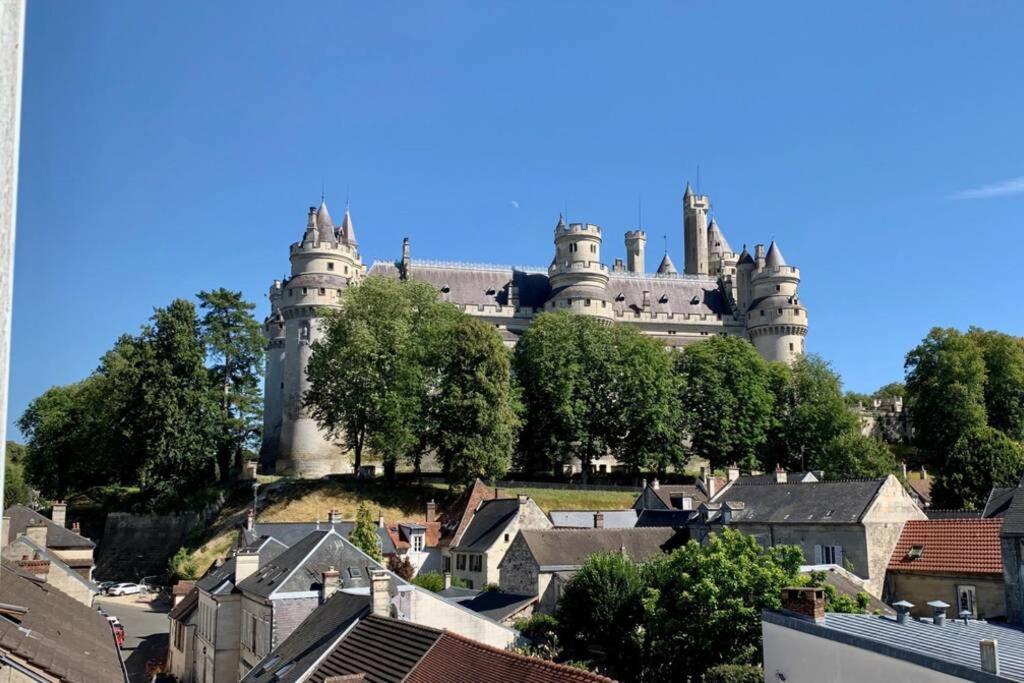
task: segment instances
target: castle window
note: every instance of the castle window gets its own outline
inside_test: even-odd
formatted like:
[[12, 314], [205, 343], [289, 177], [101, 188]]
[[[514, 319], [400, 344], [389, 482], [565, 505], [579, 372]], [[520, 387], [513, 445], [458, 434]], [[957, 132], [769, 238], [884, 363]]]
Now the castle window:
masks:
[[319, 295], [322, 296], [326, 295], [326, 288], [320, 288], [319, 291]]
[[450, 288], [448, 284], [443, 284], [440, 290], [442, 293], [446, 293], [446, 294], [450, 292]]
[[781, 315], [783, 314], [783, 309], [781, 308], [778, 309], [778, 314]]
[[488, 287], [485, 293], [488, 295], [494, 295], [496, 292], [495, 288], [491, 287]]
[[794, 345], [793, 343], [789, 343], [789, 349], [791, 352], [794, 351]]
[[307, 295], [308, 293], [308, 288], [304, 288], [306, 287], [302, 288], [302, 293], [303, 295]]
[[625, 297], [623, 293], [621, 292], [619, 293], [618, 293], [615, 299], [618, 303], [624, 301]]
[[584, 304], [584, 305], [588, 307], [591, 306], [591, 299], [585, 299]]
[[348, 268], [347, 264], [344, 268], [344, 272], [347, 276], [348, 272]]
[[335, 265], [332, 261], [327, 264], [327, 268], [329, 271], [333, 271], [335, 267]]
[[700, 303], [700, 301], [699, 297], [695, 295], [695, 296], [692, 297], [690, 301], [691, 305], [696, 305]]
[[781, 287], [780, 285], [776, 285], [775, 287], [776, 291], [781, 291]]
[[606, 308], [607, 304], [606, 300], [601, 302], [601, 307], [604, 308]]
[[760, 313], [761, 317], [764, 317], [765, 313], [764, 310], [761, 310]]
[[595, 253], [596, 255], [597, 249], [597, 248], [595, 244], [591, 244], [590, 247], [591, 253]]
[[669, 299], [668, 298], [666, 294], [663, 294], [659, 299], [659, 303], [663, 304], [667, 303]]

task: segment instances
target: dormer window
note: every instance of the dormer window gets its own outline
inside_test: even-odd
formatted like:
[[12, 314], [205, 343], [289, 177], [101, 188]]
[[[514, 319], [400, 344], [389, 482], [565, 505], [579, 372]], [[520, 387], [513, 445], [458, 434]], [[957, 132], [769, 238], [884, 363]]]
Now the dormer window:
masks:
[[615, 298], [615, 301], [620, 302], [624, 301], [625, 297], [623, 293], [619, 292]]
[[447, 283], [441, 286], [440, 290], [441, 292], [446, 294], [450, 292], [450, 288], [448, 284]]
[[424, 549], [424, 534], [414, 534], [412, 537], [412, 550], [415, 552], [422, 552]]
[[921, 558], [923, 555], [924, 549], [923, 545], [913, 545], [909, 551], [906, 556], [908, 560], [913, 560]]
[[485, 290], [485, 293], [489, 296], [493, 296], [496, 292], [495, 288], [491, 287], [490, 287]]
[[697, 305], [701, 302], [698, 296], [695, 295], [691, 298], [690, 303], [692, 305]]
[[664, 304], [668, 303], [668, 298], [667, 294], [663, 294], [659, 299], [659, 303]]

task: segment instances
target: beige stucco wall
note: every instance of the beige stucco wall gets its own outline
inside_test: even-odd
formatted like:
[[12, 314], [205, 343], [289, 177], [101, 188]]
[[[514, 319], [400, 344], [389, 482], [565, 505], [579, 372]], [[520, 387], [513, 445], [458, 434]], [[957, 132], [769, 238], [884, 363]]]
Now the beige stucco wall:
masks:
[[501, 575], [500, 564], [508, 549], [516, 538], [520, 529], [547, 529], [553, 527], [547, 516], [532, 499], [527, 499], [526, 503], [520, 506], [519, 513], [509, 524], [505, 530], [485, 552], [481, 572], [469, 572], [470, 563], [467, 557], [466, 570], [457, 570], [458, 563], [454, 555], [461, 554], [457, 547], [452, 553], [452, 573], [459, 578], [471, 582], [474, 589], [481, 589], [492, 583], [501, 585]]
[[410, 612], [407, 616], [407, 620], [420, 625], [441, 629], [445, 629], [491, 646], [503, 649], [515, 644], [519, 636], [516, 631], [452, 603], [429, 591], [422, 589], [414, 589], [410, 587], [405, 594], [409, 596]]
[[931, 617], [934, 610], [925, 604], [930, 601], [941, 600], [951, 605], [947, 613], [947, 617], [954, 618], [958, 615], [957, 596], [957, 586], [970, 585], [975, 587], [975, 600], [978, 619], [989, 619], [1006, 616], [1005, 592], [1002, 577], [977, 577], [923, 574], [915, 572], [890, 572], [888, 582], [890, 589], [890, 602], [906, 600], [916, 605], [911, 611], [912, 616]]
[[874, 502], [862, 518], [867, 535], [867, 540], [870, 550], [869, 565], [866, 573], [854, 572], [868, 580], [867, 589], [873, 595], [880, 598], [883, 587], [886, 569], [906, 521], [927, 519], [925, 513], [920, 509], [895, 476], [890, 475], [882, 486]]
[[856, 683], [894, 681], [901, 683], [943, 683], [963, 680], [906, 661], [885, 656], [868, 650], [839, 643], [774, 624], [762, 622], [765, 681], [784, 680], [788, 683]]

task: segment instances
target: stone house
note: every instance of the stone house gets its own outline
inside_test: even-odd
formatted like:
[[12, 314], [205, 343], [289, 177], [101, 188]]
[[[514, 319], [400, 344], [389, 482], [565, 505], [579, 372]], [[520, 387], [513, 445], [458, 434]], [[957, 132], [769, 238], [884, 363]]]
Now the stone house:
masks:
[[985, 512], [994, 516], [1002, 515], [1003, 523], [1000, 532], [1000, 541], [1007, 620], [1013, 624], [1024, 625], [1024, 572], [1021, 567], [1024, 562], [1024, 495], [1021, 487], [1012, 490], [996, 489], [990, 496]]
[[51, 519], [32, 509], [21, 505], [14, 505], [4, 511], [4, 530], [1, 535], [4, 546], [19, 536], [25, 534], [31, 526], [46, 526], [45, 538], [33, 538], [35, 542], [54, 553], [65, 564], [70, 567], [88, 581], [92, 581], [92, 574], [95, 564], [94, 557], [95, 543], [81, 535], [79, 523], [75, 522], [70, 529], [66, 527], [67, 517], [67, 506], [62, 501], [53, 505]]
[[633, 508], [638, 511], [647, 510], [696, 510], [699, 505], [710, 500], [721, 486], [721, 479], [712, 478], [695, 480], [694, 484], [680, 485], [671, 485], [661, 484], [657, 478], [645, 483], [641, 492], [633, 504]]
[[14, 539], [3, 548], [2, 555], [4, 559], [85, 605], [91, 607], [99, 590], [97, 585], [83, 576], [81, 572], [67, 565], [56, 553], [45, 546], [46, 527], [43, 525], [29, 526], [25, 533]]
[[451, 548], [459, 543], [480, 504], [484, 501], [493, 499], [497, 497], [497, 491], [489, 487], [478, 478], [455, 502], [445, 509], [439, 518], [440, 526], [440, 536], [439, 545], [442, 557], [442, 567], [444, 572], [452, 572]]
[[600, 552], [623, 552], [637, 561], [645, 561], [669, 551], [685, 540], [685, 534], [666, 527], [624, 529], [606, 528], [576, 529], [521, 529], [500, 563], [501, 574], [500, 587], [504, 593], [539, 597], [538, 610], [549, 614], [553, 612], [561, 593], [562, 586], [585, 562], [590, 555]]
[[432, 500], [427, 503], [423, 522], [407, 522], [388, 524], [384, 527], [394, 548], [394, 555], [401, 560], [409, 559], [416, 575], [420, 572], [443, 571], [443, 559], [441, 547], [441, 523], [436, 517], [436, 503]]
[[886, 580], [887, 602], [907, 601], [915, 606], [909, 612], [915, 616], [932, 616], [934, 610], [927, 603], [939, 600], [951, 605], [947, 616], [954, 618], [967, 611], [972, 619], [989, 619], [1005, 617], [1006, 613], [1002, 561], [1000, 553], [1000, 531], [1003, 519], [962, 518], [958, 519], [911, 520], [906, 523], [889, 562]]
[[882, 596], [886, 570], [905, 523], [911, 520], [924, 520], [926, 516], [894, 475], [876, 479], [795, 483], [744, 483], [742, 478], [734, 482], [710, 503], [702, 504], [699, 514], [690, 525], [691, 536], [697, 538], [727, 526], [755, 537], [762, 546], [794, 545], [802, 549], [807, 565], [837, 564], [864, 579], [867, 592], [876, 597]]
[[516, 535], [522, 529], [549, 529], [553, 524], [532, 499], [521, 494], [514, 498], [495, 498], [480, 502], [457, 543], [449, 548], [453, 576], [458, 577], [470, 588], [482, 589], [491, 584], [500, 584], [500, 563]]
[[193, 586], [190, 591], [179, 599], [168, 613], [170, 625], [167, 660], [167, 667], [178, 683], [192, 683], [196, 668], [195, 657], [195, 636], [199, 590]]

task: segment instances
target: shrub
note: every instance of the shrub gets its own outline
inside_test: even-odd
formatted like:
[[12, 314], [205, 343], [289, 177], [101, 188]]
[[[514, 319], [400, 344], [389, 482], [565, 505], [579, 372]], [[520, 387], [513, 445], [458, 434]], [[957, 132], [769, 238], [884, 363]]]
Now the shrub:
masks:
[[709, 668], [705, 675], [703, 683], [762, 683], [764, 679], [764, 674], [761, 666], [746, 664], [722, 664]]
[[412, 584], [439, 594], [444, 589], [444, 578], [442, 574], [435, 571], [420, 574], [411, 580]]

